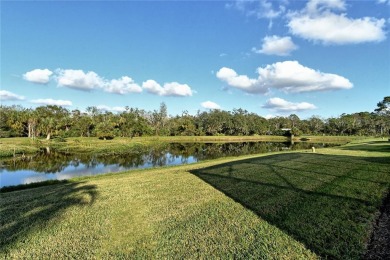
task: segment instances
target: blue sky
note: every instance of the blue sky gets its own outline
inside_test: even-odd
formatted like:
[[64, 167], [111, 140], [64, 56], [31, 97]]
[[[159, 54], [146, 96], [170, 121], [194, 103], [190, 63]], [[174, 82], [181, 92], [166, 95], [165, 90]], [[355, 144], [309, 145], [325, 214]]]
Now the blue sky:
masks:
[[32, 1], [1, 1], [1, 63], [0, 96], [2, 105], [20, 104], [24, 107], [35, 107], [47, 104], [62, 105], [70, 110], [93, 106], [112, 111], [121, 111], [126, 106], [148, 110], [158, 109], [161, 102], [165, 102], [171, 115], [176, 115], [188, 110], [189, 114], [216, 108], [231, 111], [235, 108], [242, 108], [265, 117], [274, 116], [286, 116], [294, 113], [303, 119], [315, 115], [326, 118], [347, 113], [375, 110], [377, 103], [390, 94], [390, 49], [389, 38], [390, 16], [390, 0], [357, 1], [327, 0], [294, 1], [290, 0], [224, 1]]

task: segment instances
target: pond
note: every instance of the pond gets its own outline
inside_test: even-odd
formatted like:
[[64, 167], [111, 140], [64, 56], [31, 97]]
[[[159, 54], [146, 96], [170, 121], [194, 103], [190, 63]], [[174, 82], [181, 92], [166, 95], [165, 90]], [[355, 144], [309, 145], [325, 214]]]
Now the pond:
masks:
[[167, 143], [154, 148], [142, 151], [138, 150], [132, 153], [117, 155], [71, 154], [60, 153], [53, 151], [48, 152], [44, 149], [40, 153], [30, 156], [26, 156], [22, 158], [17, 158], [7, 159], [0, 161], [0, 187], [17, 185], [56, 179], [61, 180], [82, 176], [90, 176], [100, 174], [117, 172], [134, 169], [186, 164], [223, 157], [263, 153], [285, 150], [308, 149], [313, 146], [316, 147], [327, 147], [336, 144], [316, 144], [304, 142], [296, 143], [292, 144], [287, 142], [236, 142], [232, 143]]

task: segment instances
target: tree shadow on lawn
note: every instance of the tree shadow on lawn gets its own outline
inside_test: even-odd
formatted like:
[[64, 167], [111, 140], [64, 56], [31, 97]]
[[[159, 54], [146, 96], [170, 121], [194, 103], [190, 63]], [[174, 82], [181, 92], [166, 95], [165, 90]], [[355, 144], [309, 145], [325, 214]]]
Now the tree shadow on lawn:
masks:
[[389, 191], [390, 181], [389, 158], [376, 158], [376, 161], [371, 158], [301, 153], [286, 153], [228, 163], [192, 171], [192, 173], [254, 212], [263, 219], [276, 226], [303, 243], [316, 254], [327, 258], [348, 259], [361, 257], [370, 238], [370, 232], [385, 194]]
[[0, 251], [7, 253], [12, 245], [18, 241], [26, 237], [31, 231], [45, 229], [49, 221], [56, 217], [60, 217], [63, 212], [68, 208], [74, 206], [85, 206], [92, 205], [96, 199], [97, 193], [95, 185], [85, 185], [78, 183], [61, 184], [46, 186], [38, 188], [0, 194], [1, 198], [0, 205]]
[[390, 154], [390, 142], [388, 141], [374, 141], [370, 142], [361, 144], [357, 144], [353, 145], [340, 147], [339, 149], [346, 150], [356, 150], [372, 152], [389, 152]]

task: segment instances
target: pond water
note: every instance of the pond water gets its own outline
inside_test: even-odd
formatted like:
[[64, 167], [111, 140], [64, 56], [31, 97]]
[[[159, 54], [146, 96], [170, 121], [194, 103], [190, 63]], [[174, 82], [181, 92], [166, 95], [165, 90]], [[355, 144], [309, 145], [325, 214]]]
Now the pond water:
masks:
[[22, 158], [13, 158], [0, 161], [0, 187], [17, 185], [56, 179], [62, 180], [80, 176], [90, 176], [100, 174], [118, 172], [133, 169], [185, 164], [211, 159], [229, 156], [233, 156], [262, 153], [285, 150], [308, 149], [313, 146], [320, 147], [334, 146], [334, 144], [317, 144], [302, 142], [293, 144], [280, 142], [236, 142], [234, 143], [170, 143], [150, 149], [142, 151], [131, 152], [127, 154], [116, 155], [66, 154], [43, 150], [39, 153], [31, 156], [26, 156]]

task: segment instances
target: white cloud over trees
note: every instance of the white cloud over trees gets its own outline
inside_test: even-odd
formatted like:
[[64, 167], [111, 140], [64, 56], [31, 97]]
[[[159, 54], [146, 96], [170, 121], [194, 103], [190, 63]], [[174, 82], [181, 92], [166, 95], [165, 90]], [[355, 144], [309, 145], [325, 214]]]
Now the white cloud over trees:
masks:
[[193, 90], [186, 84], [182, 84], [175, 82], [166, 83], [162, 86], [154, 80], [148, 80], [142, 83], [142, 88], [146, 90], [147, 92], [161, 96], [182, 96], [180, 97], [188, 96], [192, 96], [193, 94]]
[[266, 108], [272, 110], [276, 112], [297, 112], [316, 109], [316, 106], [310, 103], [305, 102], [293, 103], [295, 102], [290, 102], [281, 98], [275, 97], [267, 100], [267, 102], [261, 107]]
[[50, 80], [50, 76], [54, 73], [48, 69], [34, 69], [34, 70], [27, 72], [24, 75], [23, 73], [23, 78], [28, 81], [31, 82], [39, 84], [47, 84]]
[[122, 94], [134, 93], [138, 93], [142, 92], [142, 88], [137, 84], [136, 84], [132, 78], [125, 76], [124, 76], [119, 79], [114, 79], [104, 84], [104, 90], [111, 93]]
[[89, 91], [97, 88], [101, 88], [104, 86], [105, 80], [96, 73], [92, 71], [85, 72], [81, 70], [65, 69], [56, 69], [57, 77], [57, 82], [59, 86], [67, 87], [79, 90]]
[[24, 100], [25, 98], [24, 96], [18, 95], [12, 92], [5, 90], [0, 90], [0, 100], [3, 101], [11, 101]]
[[378, 19], [374, 17], [351, 18], [345, 13], [338, 13], [338, 11], [346, 11], [345, 1], [341, 0], [310, 0], [302, 11], [289, 13], [289, 19], [288, 26], [292, 34], [299, 37], [316, 42], [320, 42], [326, 44], [336, 44], [340, 45], [345, 44], [354, 44], [368, 42], [380, 42], [386, 38], [384, 27], [386, 22], [385, 19]]
[[49, 105], [66, 106], [72, 106], [72, 102], [67, 100], [57, 100], [49, 98], [50, 99], [37, 99], [29, 101], [32, 103], [43, 105]]
[[246, 75], [238, 75], [233, 69], [225, 67], [222, 67], [216, 74], [217, 78], [227, 83], [229, 85], [228, 86], [236, 88], [248, 93], [256, 94], [265, 93], [269, 90], [267, 87], [263, 85], [260, 79], [252, 79], [250, 78]]
[[99, 105], [98, 104], [97, 109], [105, 111], [120, 112], [122, 112], [126, 110], [126, 108], [121, 106], [116, 106], [112, 107], [105, 105]]
[[260, 49], [252, 48], [252, 51], [256, 53], [270, 55], [286, 56], [290, 55], [290, 53], [298, 48], [293, 42], [289, 36], [284, 37], [276, 36], [278, 35], [275, 35], [271, 36], [266, 36], [263, 40], [262, 48]]
[[257, 94], [261, 94], [268, 93], [270, 89], [278, 89], [287, 93], [295, 93], [319, 91], [345, 89], [349, 89], [353, 87], [353, 85], [348, 79], [336, 74], [329, 73], [325, 73], [303, 66], [297, 61], [284, 61], [257, 68], [258, 78], [252, 79], [245, 75], [239, 75], [232, 69], [224, 67], [219, 70], [216, 75], [219, 79], [227, 83], [231, 87], [236, 88], [248, 93]]
[[[144, 89], [149, 93], [162, 96], [178, 96], [176, 97], [192, 96], [194, 92], [188, 84], [181, 84], [177, 82], [172, 82], [166, 83], [162, 86], [154, 80], [151, 79], [143, 82], [142, 87], [138, 84], [129, 76], [123, 76], [118, 79], [114, 79], [108, 80], [93, 71], [84, 72], [83, 70], [65, 69], [56, 69], [53, 78], [59, 87], [65, 87], [78, 90], [87, 91], [91, 91], [99, 89], [111, 93], [123, 95], [131, 93], [141, 93]], [[47, 69], [44, 70], [36, 69], [26, 73], [22, 76], [28, 81], [45, 84], [50, 81], [50, 76], [54, 73]]]
[[219, 109], [221, 108], [220, 105], [217, 104], [217, 103], [210, 101], [204, 101], [206, 102], [202, 102], [201, 105], [203, 108], [210, 109]]

